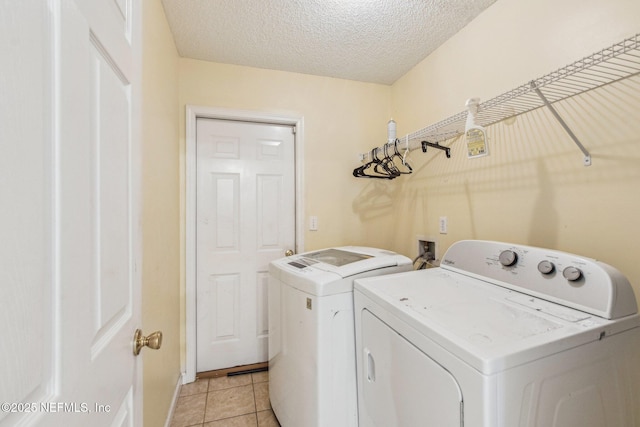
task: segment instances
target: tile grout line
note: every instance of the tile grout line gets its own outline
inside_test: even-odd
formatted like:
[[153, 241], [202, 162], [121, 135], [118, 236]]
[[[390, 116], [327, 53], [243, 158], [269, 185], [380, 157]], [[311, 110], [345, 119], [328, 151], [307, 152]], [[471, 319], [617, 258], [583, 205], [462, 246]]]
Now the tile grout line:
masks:
[[207, 379], [207, 387], [205, 399], [205, 403], [202, 416], [202, 425], [203, 427], [205, 423], [207, 404], [208, 406], [209, 394], [209, 389], [211, 385], [211, 383], [210, 379]]
[[254, 411], [253, 413], [255, 417], [256, 425], [256, 427], [257, 427], [258, 423], [257, 414], [257, 405], [255, 389], [255, 385], [254, 380], [253, 373], [250, 373], [251, 384], [252, 388], [253, 402], [254, 406], [253, 407]]
[[253, 376], [253, 374], [251, 374], [252, 387], [253, 399], [254, 403], [255, 417], [256, 427], [258, 427], [259, 424], [257, 412], [258, 412], [257, 407], [257, 401], [256, 397], [255, 384]]

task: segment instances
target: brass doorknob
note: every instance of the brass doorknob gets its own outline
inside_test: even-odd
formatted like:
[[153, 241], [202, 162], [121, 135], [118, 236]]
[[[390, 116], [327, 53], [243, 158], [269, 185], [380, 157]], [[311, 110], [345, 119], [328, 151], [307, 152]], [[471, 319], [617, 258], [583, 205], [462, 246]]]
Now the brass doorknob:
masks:
[[294, 254], [293, 250], [289, 249], [287, 251], [286, 249], [285, 256], [287, 256], [288, 257], [293, 255]]
[[148, 337], [143, 336], [142, 329], [137, 329], [134, 335], [133, 348], [133, 352], [136, 357], [139, 354], [142, 348], [142, 347], [146, 346], [150, 348], [155, 350], [160, 349], [162, 342], [162, 332], [158, 331], [151, 333]]

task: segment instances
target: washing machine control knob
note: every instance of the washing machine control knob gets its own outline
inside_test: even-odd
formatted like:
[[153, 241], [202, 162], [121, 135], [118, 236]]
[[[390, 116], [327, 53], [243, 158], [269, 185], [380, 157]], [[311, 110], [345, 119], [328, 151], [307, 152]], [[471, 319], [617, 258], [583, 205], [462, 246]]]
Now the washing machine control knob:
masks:
[[563, 271], [563, 275], [567, 280], [572, 282], [575, 281], [579, 280], [582, 276], [582, 271], [576, 267], [570, 266], [566, 267]]
[[505, 250], [500, 253], [499, 258], [500, 263], [504, 266], [512, 266], [517, 263], [518, 258], [517, 254], [514, 251], [510, 250]]
[[552, 273], [555, 269], [555, 267], [553, 263], [547, 260], [544, 260], [539, 263], [537, 267], [540, 273], [547, 275]]

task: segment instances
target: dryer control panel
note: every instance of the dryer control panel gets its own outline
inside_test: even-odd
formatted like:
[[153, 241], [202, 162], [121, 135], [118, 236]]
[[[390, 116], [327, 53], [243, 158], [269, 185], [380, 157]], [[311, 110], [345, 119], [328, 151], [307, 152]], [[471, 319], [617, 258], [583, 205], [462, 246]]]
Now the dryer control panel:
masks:
[[458, 272], [491, 283], [571, 307], [601, 317], [609, 319], [618, 318], [637, 313], [637, 306], [632, 287], [624, 275], [611, 266], [593, 259], [554, 250], [492, 241], [464, 240], [451, 246], [442, 259], [441, 268]]

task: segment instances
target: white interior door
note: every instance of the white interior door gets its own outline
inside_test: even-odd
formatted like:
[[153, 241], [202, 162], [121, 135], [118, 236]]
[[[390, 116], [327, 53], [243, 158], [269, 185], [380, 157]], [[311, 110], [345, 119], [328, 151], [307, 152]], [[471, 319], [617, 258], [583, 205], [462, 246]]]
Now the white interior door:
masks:
[[196, 258], [197, 357], [196, 370], [200, 372], [268, 361], [268, 326], [267, 299], [268, 265], [270, 261], [282, 257], [287, 249], [294, 249], [295, 231], [294, 135], [293, 126], [198, 118], [196, 128], [197, 159], [196, 222], [197, 231]]
[[0, 320], [4, 332], [0, 344], [0, 426], [141, 426], [139, 370], [131, 349], [132, 336], [139, 319], [139, 276], [137, 272], [136, 169], [135, 81], [138, 70], [134, 61], [134, 13], [132, 1], [90, 0], [28, 0], [0, 3], [0, 59], [2, 66], [0, 109], [0, 139], [2, 146], [0, 191], [3, 207], [0, 211]]

